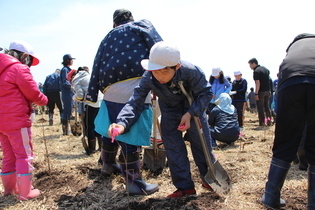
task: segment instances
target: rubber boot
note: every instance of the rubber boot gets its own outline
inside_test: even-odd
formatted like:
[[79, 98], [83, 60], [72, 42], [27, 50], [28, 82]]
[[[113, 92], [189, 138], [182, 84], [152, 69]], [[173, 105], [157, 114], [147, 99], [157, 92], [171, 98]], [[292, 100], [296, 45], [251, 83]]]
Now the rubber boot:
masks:
[[49, 126], [52, 126], [53, 124], [53, 114], [51, 113], [49, 113]]
[[4, 195], [14, 194], [18, 194], [18, 189], [17, 185], [16, 172], [14, 171], [15, 172], [5, 173], [1, 173], [2, 185], [3, 183], [4, 189]]
[[315, 210], [315, 165], [310, 165], [308, 169], [308, 198], [307, 209], [310, 210]]
[[96, 150], [96, 139], [92, 139], [88, 140], [88, 146], [90, 151], [90, 155], [91, 154], [96, 152], [95, 148]]
[[26, 174], [17, 174], [17, 179], [19, 194], [19, 199], [22, 200], [26, 200], [39, 196], [40, 192], [38, 189], [32, 189], [32, 174], [30, 173]]
[[308, 166], [307, 157], [306, 159], [305, 150], [304, 148], [299, 148], [297, 154], [299, 161], [299, 169], [301, 170], [305, 170], [303, 171], [307, 170]]
[[66, 120], [62, 119], [62, 127], [63, 135], [69, 135], [68, 122], [68, 120]]
[[148, 195], [153, 193], [159, 190], [159, 188], [157, 184], [149, 184], [142, 180], [140, 172], [140, 165], [139, 154], [136, 153], [132, 154], [126, 155], [126, 160], [123, 155], [119, 155], [119, 161], [121, 168], [122, 174], [125, 179], [126, 185], [126, 190], [129, 195]]
[[268, 207], [277, 208], [286, 204], [284, 200], [280, 198], [280, 192], [285, 180], [287, 174], [289, 170], [291, 165], [290, 162], [287, 162], [273, 157], [271, 163], [268, 176], [268, 180], [266, 184], [265, 191], [262, 197], [261, 202]]
[[104, 176], [110, 176], [113, 174], [119, 174], [121, 173], [120, 168], [116, 161], [116, 157], [118, 150], [119, 145], [111, 145], [103, 144], [102, 150], [101, 153], [102, 165], [101, 174]]

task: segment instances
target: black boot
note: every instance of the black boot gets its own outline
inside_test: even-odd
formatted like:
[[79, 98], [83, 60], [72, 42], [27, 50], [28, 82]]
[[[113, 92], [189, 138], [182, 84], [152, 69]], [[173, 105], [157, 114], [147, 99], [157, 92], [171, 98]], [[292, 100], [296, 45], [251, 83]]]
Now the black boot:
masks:
[[66, 120], [62, 119], [62, 127], [63, 135], [69, 135], [68, 122], [68, 120]]
[[139, 154], [137, 153], [133, 153], [135, 154], [130, 154], [126, 156], [126, 160], [123, 155], [119, 155], [119, 162], [121, 167], [122, 175], [124, 176], [126, 184], [126, 190], [129, 195], [146, 195], [151, 194], [159, 190], [159, 188], [157, 184], [149, 184], [142, 180], [140, 170], [140, 165]]
[[96, 152], [95, 148], [96, 150], [96, 139], [92, 139], [88, 140], [88, 146], [90, 151], [90, 155], [91, 154]]
[[285, 180], [287, 174], [291, 165], [290, 162], [287, 162], [273, 157], [271, 163], [268, 176], [268, 180], [266, 184], [265, 191], [262, 197], [261, 202], [265, 205], [269, 207], [275, 208], [279, 208], [280, 206], [285, 205], [285, 201], [280, 198], [280, 192]]
[[119, 174], [121, 173], [120, 168], [116, 161], [116, 157], [118, 150], [119, 145], [111, 145], [103, 144], [102, 150], [101, 152], [101, 156], [103, 167], [102, 165], [101, 174], [104, 176], [109, 176], [113, 174]]
[[52, 126], [53, 124], [53, 113], [49, 113], [49, 126]]
[[307, 209], [310, 210], [314, 210], [315, 208], [315, 165], [310, 165], [308, 169], [308, 198]]
[[305, 150], [304, 148], [299, 148], [298, 151], [297, 155], [298, 153], [299, 165], [299, 169], [302, 170], [306, 171], [308, 167], [308, 164], [307, 159], [305, 154]]

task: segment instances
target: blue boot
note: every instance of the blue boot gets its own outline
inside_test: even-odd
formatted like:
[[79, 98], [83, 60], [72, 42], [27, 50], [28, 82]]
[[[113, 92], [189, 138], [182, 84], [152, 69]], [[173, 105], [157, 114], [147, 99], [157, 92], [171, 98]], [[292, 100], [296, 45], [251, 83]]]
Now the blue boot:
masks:
[[138, 153], [134, 153], [126, 156], [126, 161], [121, 154], [119, 158], [121, 169], [122, 175], [124, 176], [126, 183], [126, 189], [128, 194], [131, 195], [148, 195], [153, 193], [159, 190], [159, 188], [157, 184], [149, 184], [142, 180], [140, 170], [140, 164], [139, 155]]
[[287, 174], [291, 165], [291, 163], [273, 157], [271, 163], [268, 176], [268, 180], [266, 184], [265, 191], [262, 197], [261, 202], [268, 207], [277, 208], [278, 208], [283, 205], [285, 205], [285, 201], [280, 198], [280, 192], [285, 180]]
[[307, 209], [310, 210], [315, 210], [315, 165], [309, 165], [308, 172], [308, 198]]

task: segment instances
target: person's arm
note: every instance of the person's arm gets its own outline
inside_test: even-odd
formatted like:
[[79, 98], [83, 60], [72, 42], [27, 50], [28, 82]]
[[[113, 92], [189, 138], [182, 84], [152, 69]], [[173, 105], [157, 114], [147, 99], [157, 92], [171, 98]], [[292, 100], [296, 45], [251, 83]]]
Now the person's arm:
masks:
[[121, 125], [125, 128], [123, 132], [128, 132], [131, 126], [137, 121], [146, 105], [145, 104], [145, 100], [147, 96], [151, 89], [152, 88], [147, 85], [150, 81], [150, 72], [145, 72], [139, 84], [134, 90], [133, 94], [118, 115], [116, 119], [116, 124]]
[[43, 106], [47, 104], [48, 100], [46, 96], [39, 90], [37, 84], [34, 80], [29, 68], [28, 67], [24, 65], [20, 65], [20, 66], [17, 71], [18, 71], [18, 74], [16, 74], [16, 83], [18, 87], [26, 99], [30, 102], [35, 104], [39, 106]]
[[184, 72], [187, 83], [186, 84], [184, 80], [184, 87], [189, 94], [188, 90], [191, 90], [193, 98], [193, 102], [188, 111], [189, 114], [193, 116], [198, 116], [202, 115], [205, 110], [207, 109], [213, 94], [212, 92], [210, 83], [206, 80], [205, 76], [201, 69], [195, 65], [195, 69], [189, 69]]
[[260, 80], [255, 80], [255, 99], [258, 100], [259, 100], [259, 96], [258, 95], [260, 88]]
[[71, 85], [69, 81], [67, 79], [67, 75], [68, 71], [67, 73], [67, 68], [65, 67], [61, 69], [60, 76], [61, 86], [64, 88], [71, 89]]
[[232, 88], [232, 86], [230, 82], [226, 79], [224, 81], [226, 82], [224, 84], [225, 88], [224, 92], [226, 93], [230, 93], [230, 92]]

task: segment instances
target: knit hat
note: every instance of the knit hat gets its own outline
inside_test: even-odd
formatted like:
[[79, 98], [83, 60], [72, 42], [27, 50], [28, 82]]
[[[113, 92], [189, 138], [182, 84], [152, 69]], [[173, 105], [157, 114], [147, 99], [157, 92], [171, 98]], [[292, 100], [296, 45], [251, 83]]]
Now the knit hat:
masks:
[[113, 17], [114, 24], [115, 23], [118, 25], [126, 21], [132, 21], [134, 20], [132, 14], [129, 10], [125, 9], [118, 9], [114, 12]]

